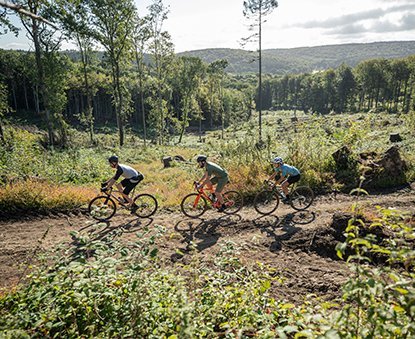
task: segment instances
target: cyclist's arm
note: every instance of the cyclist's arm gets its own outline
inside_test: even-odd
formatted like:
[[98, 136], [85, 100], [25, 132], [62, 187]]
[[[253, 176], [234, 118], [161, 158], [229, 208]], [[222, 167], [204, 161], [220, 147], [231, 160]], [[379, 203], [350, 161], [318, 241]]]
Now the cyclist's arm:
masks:
[[210, 180], [210, 177], [207, 171], [206, 171], [202, 178], [199, 181], [200, 185], [203, 186], [207, 183], [206, 182]]
[[269, 177], [268, 181], [270, 181], [274, 180], [277, 174], [277, 172], [275, 172]]
[[289, 176], [282, 176], [281, 174], [280, 178], [276, 181], [277, 186], [278, 185], [284, 181]]
[[117, 181], [123, 172], [122, 168], [118, 166], [116, 173], [113, 177], [106, 182], [107, 186], [108, 187], [110, 188]]
[[112, 187], [113, 185], [116, 181], [114, 178], [114, 177], [110, 179], [106, 182], [108, 188]]

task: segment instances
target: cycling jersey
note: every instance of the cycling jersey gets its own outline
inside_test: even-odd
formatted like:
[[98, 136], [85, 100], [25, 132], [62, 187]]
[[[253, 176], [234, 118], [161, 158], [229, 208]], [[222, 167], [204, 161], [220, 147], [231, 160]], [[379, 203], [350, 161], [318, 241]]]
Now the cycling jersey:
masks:
[[119, 164], [118, 163], [116, 173], [113, 179], [116, 180], [117, 180], [122, 176], [127, 179], [131, 179], [133, 180], [138, 177], [140, 173], [133, 168], [127, 165]]
[[214, 175], [219, 178], [227, 178], [228, 176], [228, 175], [227, 171], [222, 168], [218, 165], [214, 163], [210, 162], [206, 162], [206, 170], [209, 176]]
[[282, 177], [291, 176], [295, 176], [300, 175], [300, 172], [296, 167], [285, 164], [284, 164], [277, 168], [275, 168], [276, 173], [281, 172]]

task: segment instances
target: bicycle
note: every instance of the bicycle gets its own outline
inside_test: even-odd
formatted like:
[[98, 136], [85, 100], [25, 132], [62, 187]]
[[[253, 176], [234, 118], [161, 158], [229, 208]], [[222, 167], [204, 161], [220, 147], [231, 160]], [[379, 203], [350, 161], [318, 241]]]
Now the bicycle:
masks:
[[[181, 211], [187, 216], [193, 218], [199, 217], [205, 213], [208, 208], [208, 202], [214, 208], [219, 209], [221, 205], [214, 196], [214, 192], [212, 188], [207, 194], [203, 187], [199, 186], [197, 182], [194, 182], [193, 185], [197, 193], [191, 193], [184, 197], [180, 205], [181, 207]], [[229, 190], [222, 194], [224, 203], [226, 207], [223, 212], [229, 215], [237, 213], [243, 206], [243, 199], [242, 195], [238, 192], [233, 190]]]
[[[128, 202], [124, 198], [121, 192], [112, 188], [108, 189], [102, 187], [100, 191], [104, 194], [96, 197], [91, 200], [88, 206], [88, 213], [95, 219], [101, 221], [107, 221], [115, 215], [117, 208], [117, 204], [121, 207], [131, 211], [131, 213], [141, 218], [147, 218], [153, 215], [156, 211], [158, 207], [158, 203], [155, 197], [150, 194], [145, 193], [139, 194], [132, 199], [137, 208], [132, 209], [132, 207], [128, 206]], [[134, 195], [135, 187], [131, 194]]]
[[[254, 200], [254, 207], [257, 212], [261, 214], [266, 215], [273, 213], [279, 205], [279, 201], [284, 198], [281, 186], [274, 184], [270, 185], [267, 181], [268, 186], [257, 194]], [[314, 193], [310, 187], [306, 186], [294, 186], [290, 190], [289, 196], [288, 203], [292, 208], [299, 211], [307, 209], [314, 201]]]

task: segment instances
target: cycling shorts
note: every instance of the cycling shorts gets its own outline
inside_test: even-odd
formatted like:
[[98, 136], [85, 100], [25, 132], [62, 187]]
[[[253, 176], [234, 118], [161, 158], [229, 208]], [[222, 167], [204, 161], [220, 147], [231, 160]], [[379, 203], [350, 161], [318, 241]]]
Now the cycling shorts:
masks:
[[139, 172], [138, 176], [127, 179], [123, 179], [121, 182], [122, 187], [123, 185], [123, 193], [127, 195], [133, 190], [136, 185], [144, 179], [144, 176], [140, 173]]
[[224, 187], [229, 181], [228, 177], [214, 177], [210, 180], [213, 185], [217, 185], [215, 189], [215, 191], [220, 193], [223, 189]]

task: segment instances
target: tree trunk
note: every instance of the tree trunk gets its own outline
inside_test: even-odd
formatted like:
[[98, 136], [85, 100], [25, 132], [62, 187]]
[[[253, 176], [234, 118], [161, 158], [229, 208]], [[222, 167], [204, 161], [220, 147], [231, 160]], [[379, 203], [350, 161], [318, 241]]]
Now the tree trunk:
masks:
[[[147, 145], [147, 133], [146, 128], [145, 109], [144, 101], [143, 80], [143, 72], [144, 74], [143, 68], [143, 64], [142, 60], [139, 56], [137, 49], [136, 50], [136, 59], [139, 75], [140, 98], [141, 110], [142, 115], [143, 133], [144, 149]], [[138, 118], [137, 121], [138, 123]]]
[[14, 109], [17, 110], [18, 108], [17, 104], [16, 89], [16, 84], [13, 78], [12, 83], [12, 94], [14, 105]]
[[260, 0], [259, 17], [259, 95], [258, 99], [259, 103], [258, 102], [259, 110], [259, 142], [263, 141], [262, 140], [262, 48], [262, 40], [261, 42], [262, 36], [262, 3]]
[[3, 128], [2, 120], [0, 118], [0, 139], [3, 145], [5, 144], [5, 139], [4, 135]]
[[121, 103], [122, 97], [120, 83], [120, 72], [119, 65], [115, 60], [114, 58], [111, 58], [113, 74], [113, 83], [115, 102], [115, 113], [119, 135], [119, 138], [120, 146], [124, 146], [124, 132], [122, 114], [122, 101]]
[[25, 100], [26, 110], [29, 111], [29, 104], [28, 99], [27, 86], [26, 81], [24, 78], [23, 83], [24, 96]]

